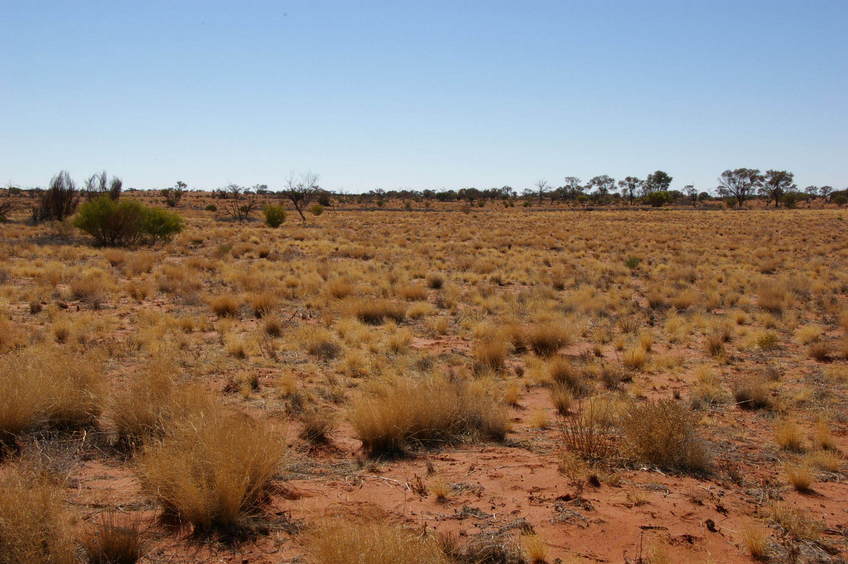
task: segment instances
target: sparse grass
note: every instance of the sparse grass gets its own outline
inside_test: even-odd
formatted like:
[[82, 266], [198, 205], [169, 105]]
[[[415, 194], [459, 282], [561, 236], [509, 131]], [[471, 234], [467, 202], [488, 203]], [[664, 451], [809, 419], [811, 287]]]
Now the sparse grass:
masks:
[[228, 412], [224, 407], [218, 407], [183, 420], [174, 420], [162, 439], [145, 447], [139, 462], [139, 475], [145, 491], [159, 502], [166, 516], [178, 519], [193, 526], [195, 533], [204, 533], [214, 530], [233, 532], [244, 526], [249, 518], [257, 514], [284, 453], [284, 446], [278, 431], [243, 414]]
[[813, 518], [803, 510], [787, 503], [779, 503], [772, 506], [769, 512], [771, 519], [783, 529], [788, 534], [798, 540], [814, 542], [819, 539], [824, 529], [824, 524]]
[[501, 440], [508, 430], [508, 418], [503, 407], [492, 394], [480, 384], [440, 377], [426, 377], [419, 379], [398, 377], [374, 386], [372, 390], [354, 401], [350, 415], [351, 422], [366, 451], [372, 455], [389, 455], [398, 454], [413, 446], [434, 447], [476, 438]]

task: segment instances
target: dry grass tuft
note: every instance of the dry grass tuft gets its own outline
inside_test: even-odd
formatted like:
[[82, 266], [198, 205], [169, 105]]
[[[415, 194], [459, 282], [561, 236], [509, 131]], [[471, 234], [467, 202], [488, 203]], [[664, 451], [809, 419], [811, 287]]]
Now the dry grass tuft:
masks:
[[213, 312], [219, 317], [238, 317], [240, 305], [238, 301], [230, 295], [222, 295], [220, 296], [216, 296], [209, 299], [209, 305]]
[[380, 521], [367, 523], [348, 519], [330, 518], [321, 522], [307, 535], [306, 542], [307, 550], [317, 564], [446, 564], [450, 562], [434, 537], [399, 526]]
[[803, 463], [799, 464], [790, 464], [785, 467], [785, 472], [789, 482], [795, 490], [804, 493], [811, 491], [811, 487], [815, 479], [812, 469], [806, 464]]
[[271, 480], [283, 457], [284, 447], [280, 434], [268, 425], [260, 423], [243, 414], [228, 411], [223, 407], [219, 406], [181, 421], [174, 421], [162, 440], [145, 447], [138, 466], [141, 482], [146, 492], [158, 500], [167, 516], [192, 525], [196, 533], [205, 533], [214, 530], [233, 532], [245, 525], [247, 520], [257, 513], [268, 491]]
[[19, 464], [0, 467], [0, 564], [72, 564], [76, 561], [69, 523], [64, 508], [61, 488], [35, 470]]
[[366, 451], [372, 455], [396, 455], [414, 445], [432, 447], [480, 438], [501, 440], [508, 430], [508, 417], [504, 406], [480, 383], [442, 377], [425, 377], [421, 379], [399, 377], [375, 385], [370, 392], [355, 400], [350, 413], [351, 422]]
[[771, 396], [767, 381], [762, 376], [756, 375], [749, 375], [741, 378], [734, 383], [732, 388], [734, 398], [738, 406], [743, 409], [752, 410], [767, 408], [772, 406]]
[[0, 445], [12, 443], [16, 435], [44, 426], [55, 428], [78, 428], [94, 424], [101, 412], [106, 390], [102, 370], [102, 362], [95, 354], [78, 355], [56, 346], [37, 345], [0, 357]]
[[541, 357], [549, 357], [554, 355], [560, 348], [569, 344], [574, 339], [571, 330], [567, 327], [559, 324], [551, 323], [546, 324], [535, 325], [528, 328], [523, 335], [532, 351], [537, 355]]
[[392, 320], [399, 323], [405, 319], [406, 315], [406, 307], [402, 304], [386, 300], [356, 300], [350, 306], [350, 310], [354, 316], [364, 323], [372, 325], [379, 325], [385, 322], [386, 319]]
[[742, 543], [748, 552], [754, 559], [763, 561], [768, 559], [768, 530], [758, 523], [751, 523], [743, 528], [741, 532], [741, 537]]
[[506, 358], [509, 353], [509, 344], [503, 340], [493, 339], [488, 339], [476, 342], [473, 352], [475, 370], [480, 371], [490, 370], [498, 372], [503, 371]]
[[81, 540], [87, 557], [87, 561], [91, 564], [135, 564], [143, 557], [145, 550], [139, 521], [124, 521], [114, 512], [104, 513], [97, 521], [96, 528]]
[[775, 441], [781, 449], [794, 452], [802, 452], [804, 449], [804, 434], [802, 428], [794, 421], [788, 419], [777, 424], [775, 430]]
[[661, 400], [631, 405], [623, 417], [621, 425], [626, 446], [634, 458], [642, 462], [655, 465], [665, 469], [695, 472], [705, 472], [709, 467], [709, 455], [705, 445], [697, 434], [698, 416], [683, 405], [672, 400]]

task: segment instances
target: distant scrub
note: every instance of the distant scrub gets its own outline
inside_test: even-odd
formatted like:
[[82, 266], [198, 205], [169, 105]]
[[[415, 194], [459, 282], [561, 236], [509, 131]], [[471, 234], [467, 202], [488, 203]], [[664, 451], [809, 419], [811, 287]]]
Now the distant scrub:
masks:
[[112, 246], [126, 246], [170, 240], [174, 235], [182, 231], [184, 227], [184, 220], [177, 214], [160, 209], [146, 206], [138, 201], [128, 200], [113, 200], [107, 196], [101, 196], [83, 204], [73, 222], [74, 226], [93, 236], [98, 244]]

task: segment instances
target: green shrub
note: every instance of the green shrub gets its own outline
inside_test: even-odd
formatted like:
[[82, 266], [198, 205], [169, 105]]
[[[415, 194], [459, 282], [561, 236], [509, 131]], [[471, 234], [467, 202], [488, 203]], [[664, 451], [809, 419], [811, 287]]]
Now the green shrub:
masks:
[[673, 198], [669, 191], [658, 191], [647, 194], [644, 199], [645, 202], [653, 207], [660, 207], [671, 202]]
[[284, 207], [280, 205], [267, 205], [263, 211], [265, 217], [265, 221], [268, 226], [273, 228], [277, 228], [285, 221], [286, 215]]
[[309, 209], [310, 213], [315, 216], [320, 216], [323, 212], [324, 211], [324, 207], [320, 204], [313, 204]]
[[105, 195], [81, 205], [79, 211], [73, 222], [74, 226], [93, 236], [98, 244], [113, 246], [127, 246], [139, 244], [144, 242], [153, 243], [159, 240], [167, 241], [184, 228], [184, 220], [177, 214], [156, 208], [146, 206], [137, 201], [129, 200], [115, 201]]
[[213, 212], [217, 212], [218, 210], [217, 206], [213, 204], [209, 204], [205, 206], [205, 210], [208, 211]]

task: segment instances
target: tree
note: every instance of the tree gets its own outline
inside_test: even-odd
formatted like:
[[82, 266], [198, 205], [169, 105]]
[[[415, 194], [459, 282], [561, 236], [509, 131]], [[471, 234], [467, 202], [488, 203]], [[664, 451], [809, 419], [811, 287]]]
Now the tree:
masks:
[[656, 191], [667, 191], [673, 178], [665, 172], [660, 170], [658, 170], [647, 176], [643, 184], [643, 196]]
[[819, 193], [823, 199], [827, 202], [830, 200], [830, 196], [834, 189], [830, 186], [826, 185], [819, 188]]
[[258, 201], [255, 194], [246, 192], [241, 186], [235, 184], [231, 184], [226, 187], [226, 192], [228, 195], [227, 201], [224, 206], [224, 212], [237, 221], [246, 221], [258, 206]]
[[174, 187], [167, 188], [162, 190], [161, 194], [165, 200], [166, 205], [170, 207], [176, 207], [184, 194], [187, 184], [178, 180]]
[[611, 177], [607, 175], [601, 175], [593, 177], [589, 182], [588, 186], [596, 188], [599, 196], [603, 197], [615, 189], [615, 180]]
[[303, 222], [307, 222], [304, 213], [309, 204], [317, 195], [320, 189], [318, 185], [318, 176], [310, 172], [301, 175], [300, 179], [296, 180], [292, 173], [286, 181], [286, 186], [282, 192], [287, 199], [291, 202], [300, 216]]
[[85, 186], [84, 191], [87, 199], [90, 200], [100, 196], [106, 194], [113, 200], [117, 200], [120, 196], [122, 189], [122, 183], [121, 178], [113, 177], [109, 183], [107, 172], [104, 170], [97, 174], [91, 175], [85, 182]]
[[719, 185], [717, 189], [718, 193], [723, 197], [734, 198], [738, 206], [742, 207], [746, 199], [753, 195], [758, 187], [762, 185], [762, 176], [758, 169], [740, 168], [732, 170], [724, 170], [719, 178]]
[[762, 180], [762, 186], [759, 193], [774, 201], [775, 207], [779, 207], [780, 201], [785, 193], [795, 190], [794, 178], [794, 174], [788, 171], [782, 170], [768, 170]]
[[697, 191], [692, 184], [684, 186], [684, 192], [690, 200], [694, 208], [697, 204], [698, 200], [698, 195]]
[[819, 193], [819, 187], [811, 185], [804, 188], [804, 191], [807, 195], [808, 203], [808, 207], [811, 207], [813, 201]]
[[536, 189], [535, 191], [538, 196], [538, 203], [541, 205], [544, 194], [550, 191], [549, 185], [547, 181], [543, 179], [539, 179], [534, 185]]
[[632, 176], [628, 176], [618, 182], [619, 187], [623, 196], [625, 196], [632, 205], [636, 192], [642, 187], [643, 181], [637, 177]]
[[38, 205], [32, 211], [33, 221], [38, 222], [48, 220], [62, 221], [67, 217], [73, 214], [79, 202], [79, 193], [74, 182], [67, 171], [62, 171], [52, 178], [49, 189], [40, 195]]

